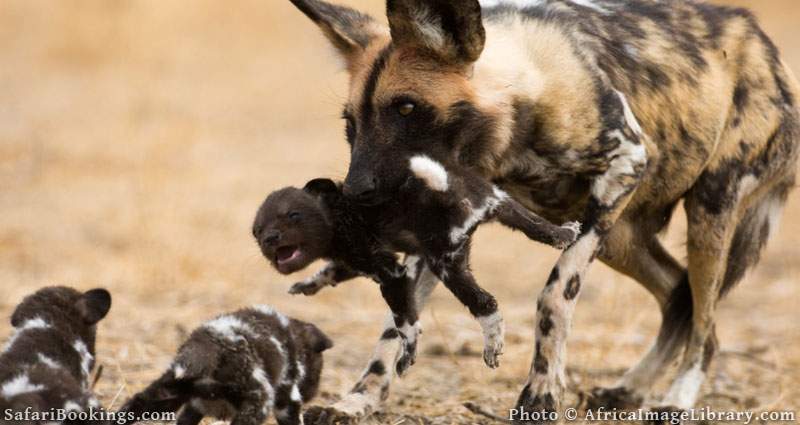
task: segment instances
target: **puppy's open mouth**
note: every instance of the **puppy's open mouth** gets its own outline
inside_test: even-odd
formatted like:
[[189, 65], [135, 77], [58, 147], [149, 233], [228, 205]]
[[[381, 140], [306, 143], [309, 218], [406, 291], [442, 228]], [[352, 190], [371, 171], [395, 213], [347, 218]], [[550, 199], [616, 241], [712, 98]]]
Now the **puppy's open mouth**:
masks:
[[275, 252], [275, 262], [280, 272], [285, 273], [289, 273], [293, 271], [295, 266], [303, 261], [304, 254], [302, 248], [298, 245], [286, 245], [278, 248]]

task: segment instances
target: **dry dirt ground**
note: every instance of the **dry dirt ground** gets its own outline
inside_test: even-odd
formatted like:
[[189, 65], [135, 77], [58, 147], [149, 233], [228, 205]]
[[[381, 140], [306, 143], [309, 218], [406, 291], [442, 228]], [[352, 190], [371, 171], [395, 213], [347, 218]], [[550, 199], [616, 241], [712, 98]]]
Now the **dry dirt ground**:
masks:
[[[3, 0], [0, 6], [0, 315], [6, 319], [22, 296], [48, 284], [109, 288], [115, 297], [111, 314], [99, 327], [98, 356], [106, 371], [97, 388], [104, 405], [114, 407], [158, 375], [168, 364], [185, 331], [216, 315], [251, 303], [269, 303], [289, 314], [315, 322], [333, 337], [338, 346], [328, 353], [320, 403], [329, 402], [352, 385], [377, 340], [385, 308], [374, 285], [362, 280], [306, 300], [285, 293], [294, 280], [274, 274], [260, 257], [248, 230], [256, 208], [268, 191], [317, 176], [343, 177], [348, 158], [338, 114], [347, 81], [318, 31], [284, 0], [195, 0], [57, 1]], [[512, 405], [524, 381], [531, 357], [535, 298], [557, 253], [492, 224], [478, 231], [473, 265], [480, 281], [497, 295], [508, 326], [507, 347], [500, 370], [485, 369], [479, 355], [481, 340], [478, 326], [445, 290], [438, 289], [423, 319], [425, 326], [420, 359], [407, 377], [396, 382], [380, 423], [484, 424], [460, 405], [471, 399], [499, 412]], [[752, 410], [800, 409], [800, 313], [800, 248], [795, 237], [800, 231], [800, 195], [798, 191], [789, 201], [782, 228], [771, 243], [759, 268], [720, 306], [718, 327], [723, 352], [705, 389], [701, 405]], [[610, 383], [648, 347], [659, 321], [656, 304], [633, 282], [596, 263], [580, 301], [569, 346], [569, 370], [576, 389]], [[738, 1], [754, 8], [795, 69], [800, 71], [800, 4], [795, 0]], [[683, 258], [684, 219], [679, 211], [665, 240]], [[361, 1], [360, 5], [380, 15], [381, 1]], [[0, 335], [9, 335], [10, 325], [2, 319]]]

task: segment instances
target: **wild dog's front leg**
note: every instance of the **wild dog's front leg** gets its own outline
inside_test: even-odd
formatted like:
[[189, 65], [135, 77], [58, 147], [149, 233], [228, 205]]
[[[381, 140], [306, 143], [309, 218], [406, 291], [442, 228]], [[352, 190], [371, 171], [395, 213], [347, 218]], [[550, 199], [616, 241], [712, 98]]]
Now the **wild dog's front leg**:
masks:
[[495, 298], [491, 294], [480, 287], [469, 269], [468, 259], [469, 255], [469, 241], [467, 241], [461, 249], [430, 260], [431, 268], [462, 304], [466, 306], [481, 326], [484, 339], [484, 350], [483, 355], [486, 365], [496, 369], [499, 365], [499, 357], [502, 353], [504, 342], [504, 323]]
[[607, 169], [592, 182], [590, 197], [583, 223], [584, 229], [579, 239], [562, 254], [553, 270], [539, 298], [537, 306], [536, 344], [528, 381], [519, 398], [516, 406], [527, 411], [558, 411], [565, 383], [564, 374], [566, 355], [566, 342], [571, 325], [573, 311], [586, 270], [597, 254], [602, 239], [626, 207], [642, 176], [647, 162], [647, 157], [641, 130], [622, 95], [617, 93], [618, 107], [610, 110], [607, 122], [619, 122], [619, 127], [604, 130], [597, 143], [613, 147], [605, 152]]
[[308, 296], [314, 295], [326, 286], [334, 287], [340, 283], [357, 277], [358, 273], [345, 265], [331, 261], [313, 275], [302, 281], [294, 284], [289, 291], [290, 294], [302, 294]]

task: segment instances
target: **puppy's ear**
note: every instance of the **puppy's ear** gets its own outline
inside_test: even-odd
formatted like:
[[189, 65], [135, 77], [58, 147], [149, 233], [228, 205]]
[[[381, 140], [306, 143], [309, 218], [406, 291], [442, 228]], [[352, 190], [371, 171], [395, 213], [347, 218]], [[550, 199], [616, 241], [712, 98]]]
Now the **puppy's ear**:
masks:
[[304, 186], [303, 190], [308, 193], [315, 195], [319, 195], [331, 193], [334, 193], [338, 191], [338, 187], [335, 182], [330, 179], [322, 178], [318, 178], [310, 181]]
[[106, 316], [110, 309], [111, 305], [111, 295], [106, 289], [93, 289], [83, 294], [76, 304], [76, 306], [85, 324], [90, 325], [94, 325]]
[[349, 70], [353, 72], [353, 66], [369, 44], [380, 35], [388, 36], [388, 29], [369, 16], [347, 7], [332, 4], [318, 0], [290, 0], [294, 5], [320, 28], [324, 34], [347, 64]]
[[315, 325], [308, 323], [304, 323], [304, 330], [308, 346], [311, 349], [315, 352], [320, 353], [326, 351], [334, 346], [333, 341]]

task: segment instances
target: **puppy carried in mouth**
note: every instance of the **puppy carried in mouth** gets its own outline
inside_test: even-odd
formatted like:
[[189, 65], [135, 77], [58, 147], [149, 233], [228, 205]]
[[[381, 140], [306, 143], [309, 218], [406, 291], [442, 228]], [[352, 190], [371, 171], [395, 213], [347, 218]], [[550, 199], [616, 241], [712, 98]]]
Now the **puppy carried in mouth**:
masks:
[[170, 368], [158, 379], [126, 403], [121, 410], [126, 416], [141, 417], [146, 412], [179, 412], [177, 423], [183, 425], [197, 425], [206, 415], [222, 419], [231, 418], [234, 425], [261, 425], [273, 411], [279, 425], [298, 425], [302, 423], [301, 412], [302, 404], [314, 397], [318, 390], [323, 361], [322, 353], [333, 345], [330, 339], [314, 325], [287, 317], [268, 306], [255, 306], [217, 317], [195, 330], [181, 347]]
[[[344, 196], [340, 185], [328, 179], [313, 179], [302, 189], [288, 187], [269, 194], [259, 209], [253, 227], [253, 233], [264, 255], [280, 273], [289, 274], [304, 268], [317, 259], [325, 258], [330, 262], [313, 277], [292, 287], [290, 292], [312, 295], [325, 286], [332, 286], [357, 276], [369, 276], [379, 283], [383, 295], [394, 315], [396, 327], [403, 339], [404, 352], [396, 368], [400, 375], [414, 362], [419, 327], [413, 291], [420, 260], [424, 262], [481, 324], [484, 336], [484, 361], [492, 368], [497, 367], [503, 344], [504, 325], [494, 297], [478, 285], [469, 268], [470, 239], [478, 225], [495, 219], [506, 226], [521, 231], [531, 239], [563, 249], [576, 240], [580, 225], [572, 222], [559, 227], [531, 212], [484, 178], [462, 167], [447, 165], [421, 154], [408, 159], [407, 182], [390, 202], [376, 206], [360, 205]], [[398, 264], [397, 251], [413, 256], [407, 262], [408, 268]]]

